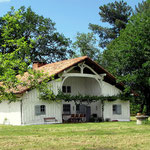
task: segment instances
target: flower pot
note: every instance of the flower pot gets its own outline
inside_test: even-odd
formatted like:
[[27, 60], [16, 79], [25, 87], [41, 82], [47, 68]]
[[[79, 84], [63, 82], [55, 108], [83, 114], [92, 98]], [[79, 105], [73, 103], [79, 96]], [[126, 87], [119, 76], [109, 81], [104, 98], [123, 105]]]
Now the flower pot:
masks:
[[141, 116], [142, 114], [141, 113], [137, 113], [137, 116]]

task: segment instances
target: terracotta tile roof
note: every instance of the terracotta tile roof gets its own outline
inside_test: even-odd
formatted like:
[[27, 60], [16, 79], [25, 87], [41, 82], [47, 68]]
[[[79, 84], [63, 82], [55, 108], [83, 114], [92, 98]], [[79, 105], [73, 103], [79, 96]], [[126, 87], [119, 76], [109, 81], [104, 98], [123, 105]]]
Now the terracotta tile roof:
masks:
[[74, 59], [65, 60], [49, 64], [43, 66], [36, 69], [36, 70], [40, 70], [45, 72], [43, 73], [48, 73], [49, 75], [49, 76], [58, 74], [59, 73], [72, 66], [78, 63], [83, 61], [84, 60], [88, 58], [87, 56], [83, 56], [83, 57], [74, 58]]
[[[43, 71], [43, 73], [47, 73], [49, 77], [53, 75], [56, 75], [68, 68], [78, 63], [83, 61], [88, 58], [87, 56], [83, 56], [83, 57], [74, 58], [74, 59], [65, 60], [49, 64], [47, 64], [38, 68], [34, 69], [38, 71]], [[13, 92], [17, 94], [23, 93], [29, 89], [31, 88], [24, 86], [18, 86], [19, 91], [17, 91], [13, 89]], [[22, 76], [18, 76], [18, 77], [21, 81], [28, 82], [27, 80], [29, 76], [30, 75], [26, 72], [25, 71], [24, 76], [20, 77]]]
[[[93, 67], [98, 74], [105, 73], [107, 74], [105, 75], [107, 75], [105, 79], [106, 79], [106, 83], [107, 81], [109, 82], [110, 80], [110, 85], [113, 81], [114, 83], [116, 82], [116, 78], [108, 72], [102, 67], [96, 63], [86, 56], [81, 57], [75, 58], [73, 59], [65, 60], [49, 64], [47, 64], [38, 68], [34, 69], [38, 71], [43, 71], [43, 73], [47, 73], [49, 77], [53, 75], [56, 75], [71, 67], [72, 66], [84, 61], [89, 65], [91, 65], [91, 67]], [[13, 89], [12, 91], [17, 94], [23, 93], [31, 88], [24, 86], [19, 86], [18, 88], [19, 90], [17, 91]], [[19, 79], [24, 82], [29, 83], [28, 79], [29, 75], [26, 71], [24, 74], [24, 76], [18, 76]], [[119, 85], [122, 86], [124, 85]]]

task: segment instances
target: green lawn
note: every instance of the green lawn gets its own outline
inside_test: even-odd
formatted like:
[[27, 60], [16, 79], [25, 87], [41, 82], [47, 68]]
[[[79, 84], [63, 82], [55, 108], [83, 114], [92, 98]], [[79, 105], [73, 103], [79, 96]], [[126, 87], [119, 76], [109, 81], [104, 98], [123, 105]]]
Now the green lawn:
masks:
[[85, 150], [118, 150], [116, 149], [123, 150], [150, 150], [150, 124], [136, 125], [135, 121], [130, 122], [113, 122], [91, 123], [69, 124], [63, 124], [43, 125], [21, 126], [10, 126], [0, 125], [0, 149], [5, 150], [19, 150], [24, 149], [41, 150], [74, 150], [78, 149]]

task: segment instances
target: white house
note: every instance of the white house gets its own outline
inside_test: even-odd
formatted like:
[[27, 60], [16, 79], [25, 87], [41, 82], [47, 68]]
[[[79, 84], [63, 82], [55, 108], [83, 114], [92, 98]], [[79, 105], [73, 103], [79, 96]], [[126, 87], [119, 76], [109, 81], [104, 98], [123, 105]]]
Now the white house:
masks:
[[[109, 119], [111, 121], [115, 120], [120, 121], [130, 121], [130, 112], [129, 101], [124, 101], [117, 99], [111, 102], [109, 101], [104, 101], [104, 104], [100, 101], [89, 103], [84, 103], [76, 105], [73, 101], [69, 102], [65, 102], [65, 101], [49, 103], [44, 101], [39, 100], [38, 93], [36, 89], [30, 89], [26, 87], [20, 87], [19, 91], [15, 91], [16, 94], [20, 95], [20, 100], [16, 102], [9, 103], [8, 101], [3, 101], [0, 105], [0, 124], [23, 125], [35, 124], [54, 123], [61, 123], [70, 119], [74, 119], [76, 117], [83, 120], [70, 120], [73, 121], [88, 121], [91, 116], [98, 118], [102, 118], [105, 120]], [[46, 71], [49, 75], [49, 76], [54, 75], [55, 79], [49, 82], [52, 86], [54, 92], [56, 95], [61, 88], [64, 93], [68, 93], [72, 95], [83, 94], [81, 95], [102, 96], [111, 96], [119, 94], [123, 89], [122, 84], [117, 84], [114, 76], [113, 76], [103, 68], [99, 65], [86, 56], [77, 58], [49, 64], [33, 63], [33, 69]], [[75, 114], [82, 114], [82, 116], [78, 115]], [[27, 74], [26, 72], [24, 78], [25, 78]]]

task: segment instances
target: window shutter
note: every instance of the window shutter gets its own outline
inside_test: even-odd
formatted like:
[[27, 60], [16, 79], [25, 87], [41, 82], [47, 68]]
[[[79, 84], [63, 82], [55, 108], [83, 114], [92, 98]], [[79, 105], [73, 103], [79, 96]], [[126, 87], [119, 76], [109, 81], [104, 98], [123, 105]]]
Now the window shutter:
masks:
[[121, 105], [118, 105], [117, 108], [117, 114], [121, 114]]
[[35, 108], [35, 113], [36, 117], [38, 115], [40, 115], [40, 105], [36, 105]]
[[63, 104], [63, 113], [66, 114], [70, 114], [71, 112], [71, 108], [70, 104]]

